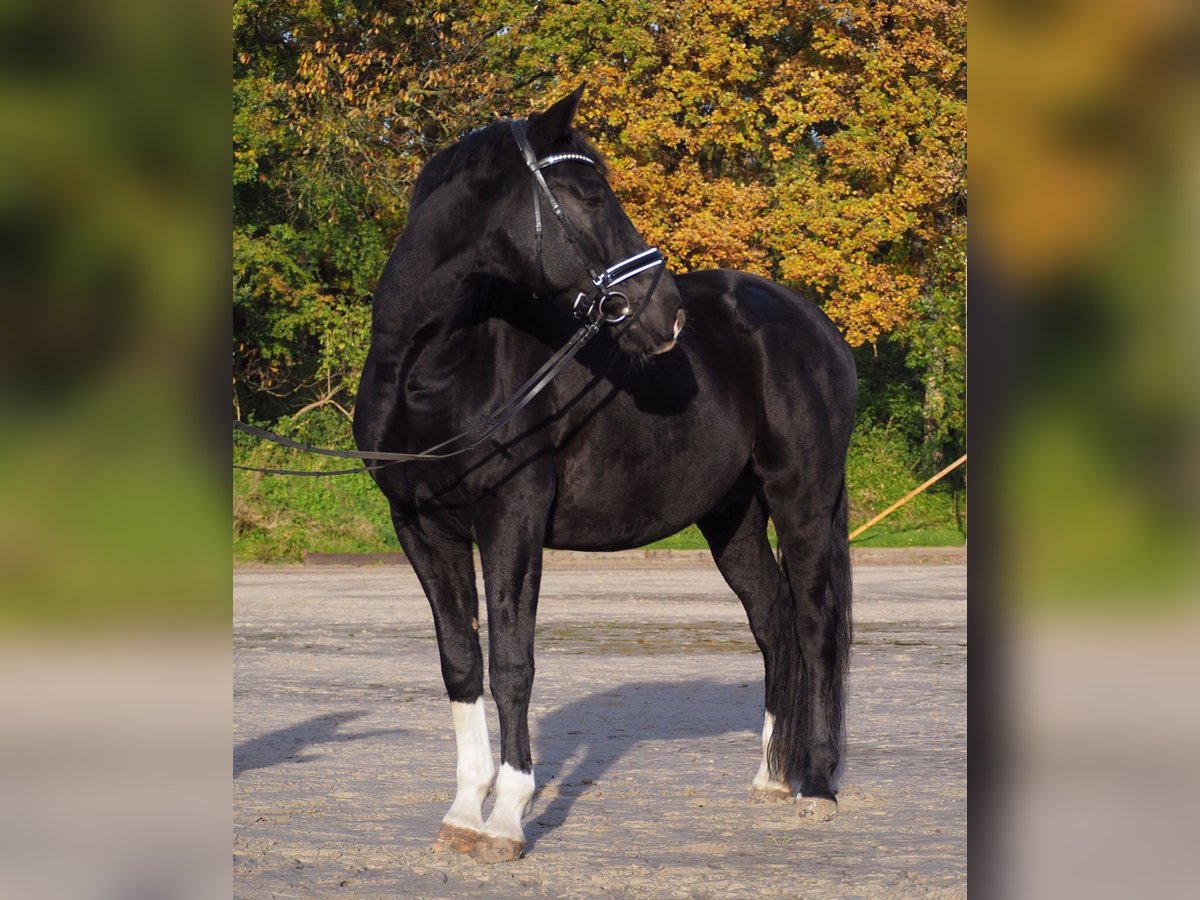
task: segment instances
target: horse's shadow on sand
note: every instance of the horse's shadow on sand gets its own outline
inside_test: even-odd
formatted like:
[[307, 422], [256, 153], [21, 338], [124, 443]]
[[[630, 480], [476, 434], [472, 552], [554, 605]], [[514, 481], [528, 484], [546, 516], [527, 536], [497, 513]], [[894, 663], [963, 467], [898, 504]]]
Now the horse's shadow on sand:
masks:
[[349, 741], [382, 735], [405, 734], [409, 729], [401, 728], [375, 729], [366, 731], [345, 733], [338, 731], [342, 726], [368, 714], [364, 709], [346, 712], [329, 714], [314, 717], [292, 726], [276, 730], [236, 745], [233, 752], [233, 774], [235, 779], [247, 770], [270, 767], [289, 760], [303, 762], [317, 758], [316, 755], [304, 755], [303, 751], [314, 745]]
[[[706, 738], [734, 732], [757, 731], [762, 727], [762, 679], [729, 683], [701, 679], [684, 681], [647, 681], [630, 683], [578, 699], [538, 719], [535, 768], [540, 787], [527, 828], [530, 846], [543, 834], [565, 823], [576, 800], [587, 791], [587, 784], [601, 780], [618, 761], [642, 742]], [[747, 786], [757, 765], [757, 756], [747, 753], [745, 762]], [[551, 784], [558, 789], [543, 807], [540, 798]], [[662, 767], [669, 768], [675, 763], [664, 757]]]

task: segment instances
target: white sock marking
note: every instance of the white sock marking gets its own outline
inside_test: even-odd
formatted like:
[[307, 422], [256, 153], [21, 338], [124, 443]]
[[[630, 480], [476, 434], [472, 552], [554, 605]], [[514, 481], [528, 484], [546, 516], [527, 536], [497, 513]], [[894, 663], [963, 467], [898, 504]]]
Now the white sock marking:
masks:
[[521, 821], [531, 803], [535, 787], [535, 780], [532, 771], [527, 773], [518, 771], [506, 762], [501, 767], [495, 783], [495, 806], [484, 828], [485, 834], [524, 842], [525, 838]]
[[774, 789], [781, 789], [790, 792], [790, 786], [771, 778], [768, 763], [768, 745], [774, 729], [774, 716], [769, 712], [765, 712], [762, 734], [762, 750], [763, 754], [759, 769], [752, 783], [753, 787], [769, 790]]
[[483, 697], [472, 703], [451, 702], [457, 751], [457, 788], [455, 800], [442, 822], [479, 831], [483, 828], [482, 805], [493, 784], [495, 769], [490, 748]]

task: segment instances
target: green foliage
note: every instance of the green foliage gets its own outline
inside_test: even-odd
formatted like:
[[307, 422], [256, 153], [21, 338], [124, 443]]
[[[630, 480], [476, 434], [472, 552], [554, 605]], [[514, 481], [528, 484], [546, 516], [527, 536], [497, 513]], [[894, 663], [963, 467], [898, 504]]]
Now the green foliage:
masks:
[[[914, 317], [899, 334], [907, 349], [906, 363], [910, 372], [921, 378], [921, 432], [919, 441], [925, 466], [930, 469], [940, 469], [965, 451], [966, 429], [965, 389], [966, 361], [965, 232], [959, 230], [948, 235], [931, 255], [929, 288], [914, 304]], [[950, 474], [953, 484], [961, 484], [961, 473]]]
[[[387, 504], [369, 476], [357, 475], [332, 478], [284, 477], [234, 470], [233, 538], [235, 559], [243, 561], [300, 560], [306, 552], [379, 552], [400, 549], [391, 526]], [[239, 433], [233, 454], [236, 463], [269, 467], [320, 468], [346, 467], [344, 461], [316, 460]], [[299, 422], [286, 420], [277, 425], [283, 433], [321, 442], [325, 446], [350, 446], [347, 420], [330, 405], [309, 413]]]
[[[850, 529], [854, 529], [915, 488], [929, 476], [922, 462], [919, 448], [912, 446], [895, 428], [866, 424], [855, 431], [847, 463], [847, 480], [850, 493]], [[867, 531], [854, 543], [872, 546], [906, 546], [910, 538], [915, 538], [919, 544], [933, 539], [938, 543], [961, 543], [965, 540], [966, 504], [965, 492], [947, 478], [932, 487]]]
[[919, 372], [914, 372], [907, 363], [908, 350], [899, 335], [881, 338], [877, 343], [854, 348], [855, 358], [859, 379], [858, 430], [860, 434], [873, 428], [887, 428], [907, 446], [919, 446], [922, 438], [922, 418], [921, 414], [923, 390]]
[[[580, 123], [610, 159], [616, 185], [635, 224], [681, 270], [719, 266], [755, 271], [812, 293], [856, 346], [901, 333], [915, 319], [948, 318], [947, 272], [962, 270], [962, 253], [952, 254], [949, 271], [937, 254], [965, 228], [965, 21], [963, 4], [950, 0], [920, 0], [906, 6], [757, 0], [586, 0], [529, 5], [515, 0], [317, 3], [312, 0], [238, 0], [234, 7], [235, 391], [239, 405], [269, 418], [330, 396], [347, 405], [363, 355], [365, 310], [385, 257], [403, 227], [408, 190], [427, 158], [474, 126], [543, 105], [587, 78], [589, 88]], [[927, 350], [917, 348], [912, 363], [918, 379], [939, 381]], [[926, 413], [936, 416], [948, 392], [940, 386], [924, 392]], [[908, 337], [914, 346], [929, 335], [918, 324]]]

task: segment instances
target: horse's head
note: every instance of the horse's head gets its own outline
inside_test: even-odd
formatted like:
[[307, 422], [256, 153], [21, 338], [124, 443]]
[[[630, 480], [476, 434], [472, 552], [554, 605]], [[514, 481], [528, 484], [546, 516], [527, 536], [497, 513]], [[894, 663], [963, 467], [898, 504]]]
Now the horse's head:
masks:
[[492, 211], [489, 232], [497, 237], [500, 255], [522, 283], [549, 302], [560, 303], [582, 316], [602, 317], [609, 323], [621, 348], [630, 353], [661, 353], [673, 348], [685, 321], [679, 291], [657, 252], [648, 247], [623, 210], [606, 179], [604, 167], [595, 150], [575, 132], [571, 125], [583, 91], [583, 86], [525, 122], [513, 122], [503, 167], [506, 183]]

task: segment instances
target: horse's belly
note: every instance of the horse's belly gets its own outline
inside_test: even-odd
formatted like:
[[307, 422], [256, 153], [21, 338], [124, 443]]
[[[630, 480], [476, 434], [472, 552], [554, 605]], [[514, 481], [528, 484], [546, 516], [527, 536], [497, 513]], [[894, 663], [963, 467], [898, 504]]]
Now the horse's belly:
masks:
[[566, 455], [559, 468], [555, 503], [546, 545], [557, 549], [610, 550], [635, 548], [676, 533], [710, 511], [725, 497], [748, 463], [750, 447], [746, 434], [728, 419], [714, 427], [684, 418], [623, 421], [620, 427], [595, 435], [586, 450]]

